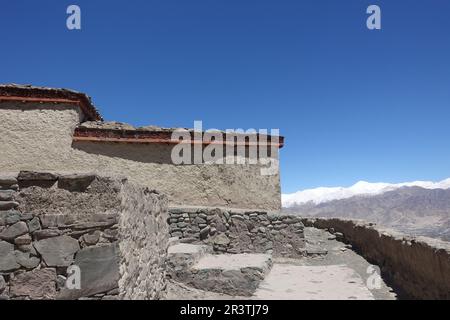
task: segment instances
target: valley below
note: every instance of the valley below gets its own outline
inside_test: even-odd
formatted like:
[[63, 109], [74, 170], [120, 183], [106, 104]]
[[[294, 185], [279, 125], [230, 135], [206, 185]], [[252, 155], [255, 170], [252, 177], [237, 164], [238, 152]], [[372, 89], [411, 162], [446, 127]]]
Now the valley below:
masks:
[[295, 204], [283, 208], [284, 213], [296, 214], [305, 217], [314, 217], [354, 219], [363, 220], [382, 226], [394, 229], [410, 235], [431, 237], [446, 241], [450, 241], [450, 189], [429, 189], [418, 187], [402, 187], [397, 189], [379, 194], [371, 195], [356, 195], [348, 198], [325, 201], [318, 203], [311, 201], [305, 203]]

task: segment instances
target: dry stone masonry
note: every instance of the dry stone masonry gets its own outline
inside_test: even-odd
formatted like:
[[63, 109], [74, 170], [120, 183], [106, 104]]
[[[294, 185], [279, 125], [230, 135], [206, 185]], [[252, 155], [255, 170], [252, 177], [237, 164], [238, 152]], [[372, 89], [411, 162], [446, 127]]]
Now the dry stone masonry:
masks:
[[[52, 173], [21, 172], [17, 175], [0, 175], [0, 299], [156, 299], [164, 297], [166, 284], [165, 263], [168, 243], [167, 198], [156, 192], [135, 186], [123, 178], [112, 179], [90, 174], [57, 175]], [[68, 268], [73, 265], [80, 267], [81, 289], [67, 288]]]
[[305, 255], [303, 225], [299, 216], [274, 214], [259, 210], [243, 210], [223, 208], [193, 207], [186, 208], [174, 207], [169, 209], [169, 221], [171, 237], [178, 237], [184, 242], [196, 243], [200, 242], [211, 245], [216, 253], [271, 253], [275, 256], [282, 256], [297, 257]]
[[321, 229], [325, 229], [334, 234], [337, 240], [351, 244], [355, 250], [370, 262], [379, 266], [383, 275], [392, 282], [398, 292], [406, 298], [419, 299], [450, 299], [450, 243], [426, 237], [416, 237], [403, 234], [394, 230], [379, 227], [374, 224], [358, 220], [350, 220], [334, 218], [306, 218], [302, 220], [305, 225]]

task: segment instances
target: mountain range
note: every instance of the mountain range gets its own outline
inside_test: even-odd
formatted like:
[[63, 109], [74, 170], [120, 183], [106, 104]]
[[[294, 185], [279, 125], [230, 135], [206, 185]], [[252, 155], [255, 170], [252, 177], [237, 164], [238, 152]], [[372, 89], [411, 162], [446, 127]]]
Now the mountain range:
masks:
[[399, 230], [403, 232], [415, 235], [422, 235], [450, 241], [450, 178], [437, 183], [422, 182], [395, 184], [360, 182], [349, 188], [319, 188], [303, 191], [290, 195], [283, 195], [283, 211], [298, 214], [302, 216], [333, 217], [361, 219]]

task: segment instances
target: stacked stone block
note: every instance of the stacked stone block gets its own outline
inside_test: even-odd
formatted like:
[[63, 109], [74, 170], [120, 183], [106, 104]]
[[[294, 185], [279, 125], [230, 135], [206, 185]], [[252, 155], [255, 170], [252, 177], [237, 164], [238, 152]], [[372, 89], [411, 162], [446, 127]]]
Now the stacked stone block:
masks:
[[272, 253], [276, 256], [283, 256], [296, 257], [305, 255], [303, 225], [300, 218], [296, 216], [276, 214], [260, 210], [245, 210], [201, 207], [197, 208], [191, 207], [187, 208], [169, 208], [169, 224], [171, 237], [178, 237], [184, 242], [211, 244], [215, 251], [221, 253]]

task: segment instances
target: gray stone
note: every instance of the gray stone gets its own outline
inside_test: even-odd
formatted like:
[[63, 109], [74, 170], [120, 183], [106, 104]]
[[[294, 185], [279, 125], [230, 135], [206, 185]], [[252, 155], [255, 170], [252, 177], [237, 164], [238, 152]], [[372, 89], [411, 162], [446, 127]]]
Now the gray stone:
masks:
[[217, 233], [217, 229], [213, 227], [211, 227], [210, 230], [210, 235], [215, 235]]
[[48, 188], [54, 185], [57, 180], [57, 176], [51, 173], [42, 172], [26, 171], [21, 171], [17, 179], [21, 188], [26, 188], [32, 186], [37, 186], [45, 188]]
[[60, 230], [56, 229], [45, 229], [43, 230], [38, 230], [33, 232], [33, 236], [34, 236], [36, 240], [40, 240], [49, 238], [56, 237], [62, 234], [62, 233]]
[[38, 255], [36, 250], [35, 249], [32, 244], [27, 244], [29, 245], [20, 245], [16, 248], [19, 250], [23, 252], [28, 252], [33, 255], [36, 256]]
[[6, 282], [3, 277], [4, 276], [0, 275], [0, 294], [3, 293], [4, 289], [5, 291], [6, 286]]
[[244, 217], [241, 215], [233, 215], [232, 214], [231, 219], [244, 220]]
[[37, 257], [30, 255], [30, 253], [27, 253], [19, 251], [14, 251], [15, 255], [17, 263], [18, 263], [23, 267], [27, 269], [33, 269], [37, 267], [40, 263], [40, 259]]
[[38, 217], [34, 217], [33, 219], [27, 222], [28, 228], [29, 228], [29, 232], [31, 233], [33, 232], [41, 229], [40, 221]]
[[211, 227], [207, 226], [201, 230], [200, 233], [200, 239], [203, 240], [207, 238], [209, 234], [210, 230], [210, 228]]
[[189, 238], [184, 238], [179, 240], [179, 243], [194, 243], [198, 241], [198, 238], [194, 237], [187, 237]]
[[199, 216], [194, 219], [194, 223], [201, 224], [206, 224], [207, 220], [206, 222], [206, 219], [200, 218]]
[[225, 246], [229, 244], [230, 242], [230, 240], [225, 234], [221, 233], [222, 234], [218, 234], [214, 239], [214, 244], [219, 245]]
[[0, 272], [9, 272], [17, 269], [21, 266], [16, 262], [16, 259], [14, 253], [14, 247], [13, 245], [9, 243], [4, 241], [0, 241]]
[[58, 187], [72, 192], [85, 192], [92, 182], [95, 180], [96, 176], [95, 174], [72, 174], [74, 175], [70, 175], [60, 176], [58, 180]]
[[107, 292], [107, 295], [118, 295], [119, 293], [119, 288], [115, 288]]
[[75, 225], [74, 225], [70, 227], [76, 230], [81, 230], [99, 228], [104, 228], [109, 227], [115, 224], [116, 223], [112, 221], [110, 222], [89, 222], [79, 223]]
[[297, 228], [304, 228], [304, 224], [300, 222], [298, 222], [293, 225], [293, 226]]
[[47, 269], [38, 269], [27, 272], [22, 273], [18, 275], [10, 281], [10, 294], [14, 297], [28, 297], [32, 299], [54, 299], [56, 295], [56, 277], [57, 277], [55, 269], [45, 268]]
[[306, 248], [306, 252], [308, 256], [320, 256], [325, 255], [329, 252], [326, 249], [318, 246], [314, 245], [307, 244]]
[[64, 227], [68, 225], [74, 224], [76, 221], [75, 216], [71, 215], [61, 214], [46, 214], [40, 216], [40, 220], [44, 229], [46, 228], [55, 227]]
[[0, 186], [10, 186], [16, 184], [17, 184], [17, 177], [10, 175], [0, 175]]
[[88, 214], [84, 215], [70, 214], [45, 214], [40, 216], [41, 223], [43, 228], [49, 228], [53, 227], [62, 228], [71, 228], [79, 230], [93, 228], [102, 228], [111, 226], [118, 223], [117, 215], [113, 214], [105, 214]]
[[32, 239], [30, 235], [29, 234], [25, 234], [21, 236], [14, 239], [14, 243], [19, 246], [22, 245], [27, 245], [31, 243], [32, 241]]
[[82, 276], [81, 279], [81, 290], [73, 290], [63, 289], [58, 298], [63, 299], [76, 299], [82, 297], [86, 297], [112, 290], [118, 287], [119, 275], [119, 250], [117, 244], [113, 244], [109, 245], [96, 247], [88, 247], [81, 250], [77, 253], [74, 264], [80, 267]]
[[187, 226], [187, 223], [183, 222], [179, 222], [178, 224], [177, 222], [177, 226], [180, 228], [183, 228]]
[[97, 244], [100, 238], [101, 232], [97, 230], [92, 233], [88, 234], [84, 234], [83, 236], [83, 240], [85, 244], [89, 246], [89, 245], [93, 245]]
[[20, 220], [25, 221], [32, 220], [34, 217], [34, 215], [30, 213], [21, 213], [20, 216]]
[[7, 240], [11, 241], [12, 240], [17, 237], [27, 233], [28, 232], [28, 228], [25, 222], [21, 221], [18, 222], [8, 227], [0, 233], [0, 239]]
[[178, 231], [176, 232], [172, 232], [171, 235], [172, 237], [176, 237], [181, 238], [183, 235], [183, 233]]
[[47, 266], [54, 267], [62, 267], [69, 266], [73, 261], [73, 257], [76, 252], [80, 249], [78, 241], [70, 237], [66, 236], [57, 236], [59, 237], [50, 238], [41, 240], [34, 243], [34, 246], [39, 253], [42, 257]]
[[110, 241], [116, 241], [118, 239], [119, 233], [117, 229], [107, 229], [103, 231], [103, 235], [102, 236]]
[[8, 210], [17, 208], [19, 205], [19, 203], [14, 201], [0, 201], [0, 210]]
[[6, 213], [4, 216], [4, 220], [6, 225], [14, 224], [20, 221], [20, 212], [15, 210], [11, 210], [7, 212]]
[[14, 191], [12, 190], [0, 190], [0, 201], [9, 201], [13, 200]]
[[334, 235], [335, 236], [337, 240], [342, 240], [344, 239], [344, 235], [343, 234], [339, 232], [335, 232]]
[[179, 208], [169, 208], [169, 211], [170, 215], [178, 215], [182, 213], [183, 213], [183, 209]]

